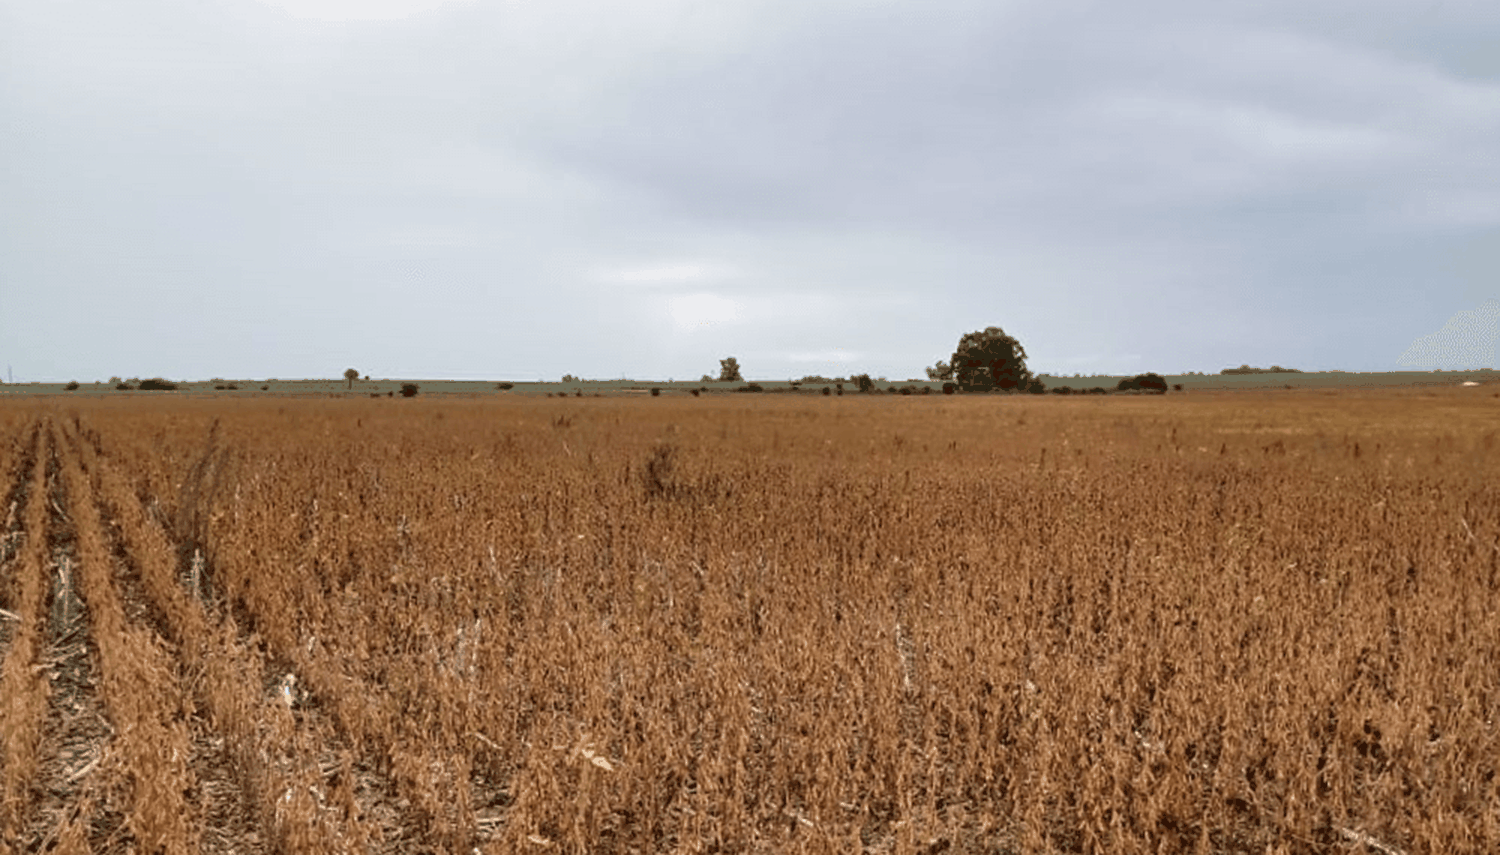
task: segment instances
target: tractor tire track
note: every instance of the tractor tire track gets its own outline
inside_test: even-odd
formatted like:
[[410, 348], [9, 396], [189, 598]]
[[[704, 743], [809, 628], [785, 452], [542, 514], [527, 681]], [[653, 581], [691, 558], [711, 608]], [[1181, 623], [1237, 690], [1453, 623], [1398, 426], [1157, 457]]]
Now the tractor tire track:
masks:
[[[193, 820], [191, 834], [199, 852], [257, 854], [265, 851], [266, 839], [224, 734], [205, 717], [188, 673], [176, 673], [171, 694], [179, 709], [176, 719], [186, 729], [185, 748], [189, 783], [183, 792]], [[102, 531], [116, 571], [114, 577], [126, 622], [133, 627], [150, 627], [157, 643], [173, 649], [178, 672], [183, 671], [171, 622], [149, 596], [137, 564], [126, 543], [122, 524], [103, 482], [102, 439], [85, 424], [75, 424], [76, 433], [68, 438], [81, 461], [99, 510]]]
[[15, 824], [8, 835], [21, 851], [48, 851], [65, 838], [85, 841], [88, 849], [108, 851], [117, 843], [124, 818], [123, 774], [114, 751], [115, 730], [98, 698], [98, 667], [89, 614], [77, 593], [77, 561], [74, 525], [65, 508], [66, 498], [60, 478], [60, 462], [53, 420], [44, 418], [37, 427], [25, 523], [27, 545], [21, 577], [43, 583], [46, 593], [44, 613], [40, 615], [40, 639], [46, 644], [32, 670], [45, 684], [44, 709], [35, 742], [34, 762], [28, 763], [29, 789], [9, 817]]
[[[309, 636], [304, 644], [290, 641], [295, 635], [273, 621], [286, 614], [277, 601], [257, 596], [258, 587], [220, 605], [219, 614], [264, 640], [265, 689], [287, 701], [299, 719], [326, 732], [318, 765], [328, 782], [337, 783], [346, 812], [363, 820], [368, 850], [379, 853], [467, 851], [473, 848], [475, 827], [467, 817], [467, 774], [454, 771], [468, 768], [468, 757], [433, 758], [419, 746], [396, 746], [387, 719], [371, 712], [379, 703], [380, 692], [352, 676]], [[176, 513], [180, 587], [207, 610], [211, 592], [218, 589], [219, 568], [213, 558], [211, 525], [223, 517], [213, 504], [216, 496], [230, 493], [234, 470], [226, 464], [233, 455], [221, 445], [219, 422], [212, 423], [203, 452], [184, 478]]]
[[7, 485], [4, 495], [0, 500], [7, 507], [3, 533], [0, 537], [0, 611], [0, 663], [4, 662], [12, 640], [24, 618], [15, 610], [21, 597], [19, 573], [13, 562], [25, 537], [21, 514], [24, 510], [31, 485], [32, 466], [35, 456], [34, 441], [40, 423], [34, 422], [20, 433], [25, 437], [15, 440], [7, 472]]
[[54, 439], [67, 511], [74, 524], [74, 547], [78, 563], [75, 583], [85, 605], [98, 666], [99, 686], [109, 717], [117, 727], [116, 752], [128, 782], [124, 834], [127, 846], [172, 855], [198, 851], [195, 811], [183, 795], [191, 789], [187, 728], [181, 716], [182, 694], [173, 666], [173, 657], [154, 630], [129, 619], [117, 581], [116, 564], [103, 526], [94, 491], [79, 462], [78, 439], [56, 425]]
[[3, 663], [0, 667], [0, 852], [25, 850], [25, 820], [33, 798], [32, 785], [39, 762], [41, 733], [47, 709], [49, 688], [39, 661], [47, 628], [44, 617], [47, 581], [45, 442], [40, 419], [31, 425], [31, 440], [16, 462], [14, 479], [8, 492], [9, 507], [3, 568], [8, 616], [4, 620], [5, 643]]
[[181, 581], [177, 565], [181, 551], [148, 511], [125, 478], [87, 443], [74, 443], [91, 474], [116, 536], [116, 552], [126, 570], [125, 596], [141, 619], [151, 621], [177, 649], [191, 696], [188, 713], [191, 732], [190, 764], [196, 776], [195, 798], [200, 814], [202, 852], [323, 852], [366, 851], [368, 840], [348, 764], [333, 747], [333, 728], [312, 710], [298, 709], [292, 695], [280, 692], [284, 672], [261, 653], [259, 641], [242, 633], [231, 619], [220, 620]]

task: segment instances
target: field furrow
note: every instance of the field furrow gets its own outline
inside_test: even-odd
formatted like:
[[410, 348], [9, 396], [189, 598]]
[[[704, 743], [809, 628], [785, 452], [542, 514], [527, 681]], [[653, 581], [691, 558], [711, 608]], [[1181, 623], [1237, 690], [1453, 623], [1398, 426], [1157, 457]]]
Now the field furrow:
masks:
[[5, 490], [0, 502], [5, 508], [5, 521], [0, 533], [0, 666], [3, 662], [12, 640], [24, 619], [16, 610], [22, 600], [21, 581], [13, 561], [26, 536], [23, 524], [27, 493], [31, 486], [32, 464], [35, 455], [34, 440], [40, 422], [34, 421], [11, 437], [7, 436], [4, 444], [0, 444], [0, 472], [4, 473]]
[[39, 764], [38, 752], [49, 699], [49, 686], [41, 659], [48, 624], [46, 611], [48, 551], [47, 537], [46, 432], [39, 418], [30, 427], [31, 441], [16, 462], [14, 478], [7, 496], [10, 509], [6, 532], [7, 556], [2, 565], [7, 611], [3, 618], [6, 643], [0, 671], [0, 767], [0, 844], [8, 851], [26, 851], [25, 821], [34, 797], [32, 788]]
[[75, 521], [63, 481], [63, 462], [55, 421], [48, 419], [39, 433], [38, 466], [45, 474], [44, 487], [35, 492], [45, 503], [45, 527], [33, 529], [45, 533], [47, 548], [46, 576], [48, 588], [45, 634], [47, 646], [41, 668], [50, 688], [32, 784], [33, 799], [27, 810], [23, 833], [31, 850], [87, 851], [108, 847], [108, 842], [118, 840], [125, 818], [128, 772], [116, 754], [115, 729], [100, 698], [98, 683], [100, 673], [90, 612], [79, 594], [79, 560]]
[[168, 639], [176, 646], [192, 701], [187, 711], [192, 736], [188, 762], [197, 779], [203, 851], [254, 852], [262, 849], [301, 852], [365, 851], [366, 835], [351, 794], [354, 785], [331, 748], [332, 730], [316, 716], [295, 710], [279, 689], [283, 675], [233, 623], [218, 620], [191, 588], [185, 587], [177, 565], [180, 550], [143, 505], [118, 470], [88, 445], [79, 445], [79, 452], [96, 481], [102, 501], [117, 527], [119, 550], [138, 591], [141, 612], [155, 615]]

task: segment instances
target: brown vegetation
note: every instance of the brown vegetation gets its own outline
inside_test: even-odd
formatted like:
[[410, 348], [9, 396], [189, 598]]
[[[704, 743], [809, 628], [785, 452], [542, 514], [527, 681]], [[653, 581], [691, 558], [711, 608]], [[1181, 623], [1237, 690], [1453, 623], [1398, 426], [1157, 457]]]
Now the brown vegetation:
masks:
[[[1161, 398], [818, 398], [735, 396], [706, 400], [426, 400], [395, 409], [362, 400], [70, 400], [68, 414], [0, 408], [0, 465], [12, 484], [0, 607], [17, 616], [3, 649], [4, 847], [23, 852], [66, 839], [97, 851], [350, 851], [1305, 852], [1489, 852], [1500, 842], [1500, 622], [1492, 594], [1500, 580], [1500, 452], [1486, 398], [1371, 391], [1294, 398], [1199, 395]], [[108, 733], [96, 741], [101, 763], [70, 795], [72, 812], [41, 822], [31, 776], [45, 762], [47, 585], [62, 560], [73, 564]]]

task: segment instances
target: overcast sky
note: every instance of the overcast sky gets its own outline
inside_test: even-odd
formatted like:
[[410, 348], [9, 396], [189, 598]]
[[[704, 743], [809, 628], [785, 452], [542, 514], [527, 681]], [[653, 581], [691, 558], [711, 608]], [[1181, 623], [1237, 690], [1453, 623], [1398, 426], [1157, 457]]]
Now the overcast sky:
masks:
[[174, 379], [336, 377], [348, 366], [377, 377], [539, 379], [561, 376], [695, 379], [735, 354], [751, 379], [858, 373], [917, 378], [970, 331], [997, 324], [1024, 343], [1033, 371], [1059, 373], [1213, 372], [1243, 363], [1357, 371], [1494, 366], [1500, 304], [1500, 4], [1490, 0], [1103, 0], [921, 0], [471, 0], [0, 0], [0, 356], [18, 382], [158, 375]]

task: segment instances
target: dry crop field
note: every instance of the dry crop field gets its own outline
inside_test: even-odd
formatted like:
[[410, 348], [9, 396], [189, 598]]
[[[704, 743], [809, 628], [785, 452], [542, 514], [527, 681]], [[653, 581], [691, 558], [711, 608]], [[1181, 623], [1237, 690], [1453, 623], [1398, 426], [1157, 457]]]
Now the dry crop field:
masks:
[[1487, 393], [1386, 390], [1071, 399], [862, 396], [763, 399], [226, 400], [38, 398], [0, 402], [0, 457], [6, 515], [0, 570], [0, 852], [300, 852], [1477, 853], [1500, 849], [1500, 603], [1500, 403]]

